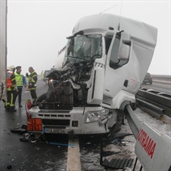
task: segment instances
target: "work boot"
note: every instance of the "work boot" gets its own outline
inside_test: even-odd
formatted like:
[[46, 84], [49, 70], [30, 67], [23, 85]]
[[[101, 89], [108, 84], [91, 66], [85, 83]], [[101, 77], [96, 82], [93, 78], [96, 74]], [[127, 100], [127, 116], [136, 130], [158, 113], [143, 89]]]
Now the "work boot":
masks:
[[16, 107], [10, 107], [10, 112], [12, 113], [18, 111], [14, 108]]
[[18, 100], [19, 107], [21, 108], [22, 107], [21, 102], [21, 100]]
[[17, 111], [18, 110], [14, 109], [9, 112], [13, 113]]
[[5, 106], [6, 111], [10, 111], [10, 106]]

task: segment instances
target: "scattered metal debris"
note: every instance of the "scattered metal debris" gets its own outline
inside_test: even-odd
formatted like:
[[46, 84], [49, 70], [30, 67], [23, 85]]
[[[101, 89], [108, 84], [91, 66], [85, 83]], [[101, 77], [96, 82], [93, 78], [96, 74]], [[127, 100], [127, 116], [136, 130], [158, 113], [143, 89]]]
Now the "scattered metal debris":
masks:
[[9, 130], [13, 133], [21, 133], [22, 134], [27, 132], [27, 126], [25, 125], [20, 126], [22, 127], [17, 127]]
[[[129, 133], [119, 133], [115, 135], [111, 137], [106, 138], [108, 139], [103, 139], [101, 143], [100, 163], [100, 165], [106, 168], [115, 169], [124, 169], [125, 167], [129, 168], [131, 167], [134, 160], [135, 159], [131, 159], [130, 156], [128, 158], [124, 156], [124, 159], [122, 153], [124, 149], [114, 152], [116, 151], [103, 151], [106, 146], [110, 144], [117, 146], [126, 146], [126, 142], [122, 140], [127, 136], [133, 135]], [[112, 155], [116, 155], [118, 156], [113, 156], [109, 158], [107, 157]]]

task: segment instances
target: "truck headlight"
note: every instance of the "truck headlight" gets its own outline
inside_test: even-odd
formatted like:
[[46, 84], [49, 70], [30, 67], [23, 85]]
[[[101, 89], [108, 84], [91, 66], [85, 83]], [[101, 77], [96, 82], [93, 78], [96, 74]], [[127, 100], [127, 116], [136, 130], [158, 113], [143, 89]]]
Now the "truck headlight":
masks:
[[89, 111], [85, 114], [87, 115], [86, 119], [86, 123], [96, 122], [101, 121], [105, 119], [109, 116], [109, 110], [107, 109], [103, 109], [99, 111]]

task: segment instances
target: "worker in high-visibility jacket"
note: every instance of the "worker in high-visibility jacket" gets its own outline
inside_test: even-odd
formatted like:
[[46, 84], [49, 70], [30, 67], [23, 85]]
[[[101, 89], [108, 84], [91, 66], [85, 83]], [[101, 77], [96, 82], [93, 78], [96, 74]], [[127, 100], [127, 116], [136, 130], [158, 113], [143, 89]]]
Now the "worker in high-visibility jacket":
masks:
[[15, 77], [16, 81], [16, 85], [18, 89], [18, 91], [16, 95], [16, 99], [18, 95], [18, 105], [21, 109], [22, 105], [21, 106], [22, 99], [22, 90], [24, 85], [26, 89], [27, 85], [27, 84], [25, 76], [21, 74], [22, 68], [21, 70], [21, 66], [17, 66], [16, 68]]
[[15, 69], [15, 68], [16, 67], [12, 66], [8, 68], [7, 71], [6, 87], [7, 95], [7, 99], [5, 103], [5, 107], [7, 111], [14, 112], [16, 111], [15, 106], [15, 100], [16, 92], [18, 92], [18, 90], [16, 86], [16, 82], [14, 73]]
[[37, 74], [34, 70], [33, 67], [29, 67], [28, 70], [30, 73], [31, 74], [26, 73], [26, 77], [28, 78], [28, 89], [30, 92], [33, 102], [37, 99], [36, 86], [37, 81], [38, 77], [37, 79]]

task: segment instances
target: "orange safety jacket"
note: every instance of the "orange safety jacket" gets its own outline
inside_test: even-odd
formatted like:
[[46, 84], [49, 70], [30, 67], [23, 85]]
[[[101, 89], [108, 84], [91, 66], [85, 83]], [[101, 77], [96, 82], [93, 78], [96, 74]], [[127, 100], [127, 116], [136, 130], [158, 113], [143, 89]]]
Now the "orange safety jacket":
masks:
[[13, 86], [12, 80], [11, 79], [11, 75], [14, 73], [10, 71], [8, 71], [7, 74], [6, 87], [8, 88], [12, 88]]
[[7, 72], [7, 76], [6, 83], [7, 91], [10, 91], [14, 89], [16, 85], [16, 82], [14, 73], [10, 71]]

